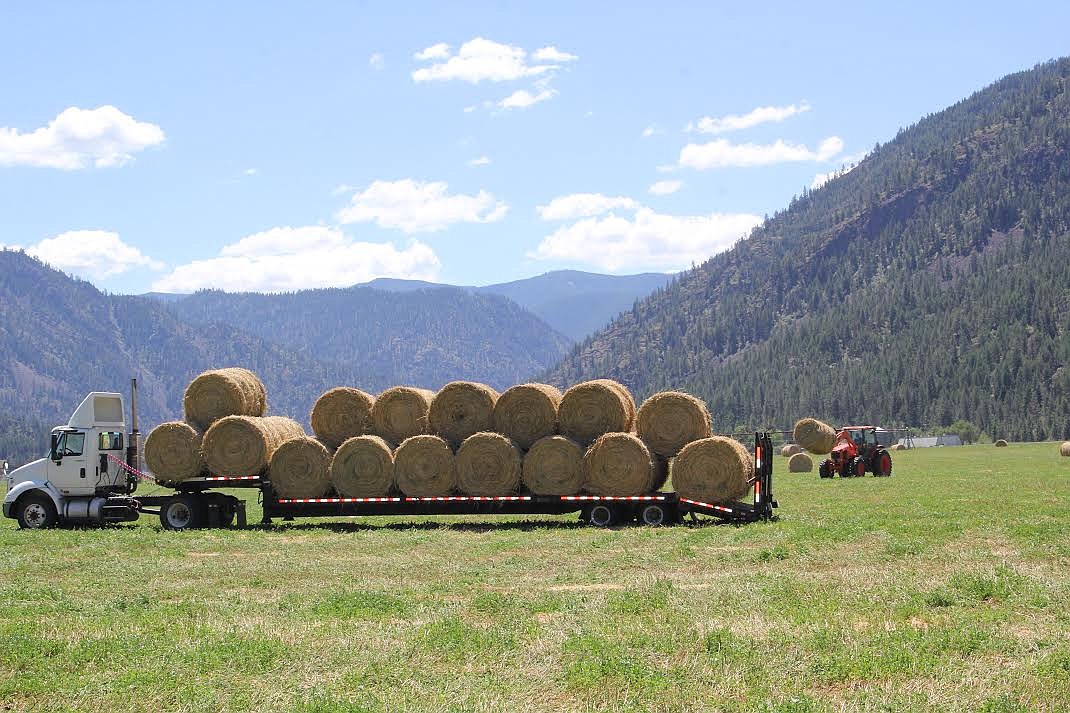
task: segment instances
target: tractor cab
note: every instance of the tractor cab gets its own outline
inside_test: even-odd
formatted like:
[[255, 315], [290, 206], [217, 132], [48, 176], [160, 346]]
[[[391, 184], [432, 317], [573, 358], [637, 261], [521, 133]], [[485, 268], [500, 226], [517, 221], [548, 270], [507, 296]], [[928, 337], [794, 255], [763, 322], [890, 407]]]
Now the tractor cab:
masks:
[[838, 474], [842, 477], [863, 477], [867, 471], [879, 477], [891, 475], [891, 458], [889, 452], [877, 441], [877, 429], [873, 426], [842, 426], [837, 435], [836, 441], [829, 458], [822, 462], [819, 467], [819, 475], [823, 478], [828, 478]]

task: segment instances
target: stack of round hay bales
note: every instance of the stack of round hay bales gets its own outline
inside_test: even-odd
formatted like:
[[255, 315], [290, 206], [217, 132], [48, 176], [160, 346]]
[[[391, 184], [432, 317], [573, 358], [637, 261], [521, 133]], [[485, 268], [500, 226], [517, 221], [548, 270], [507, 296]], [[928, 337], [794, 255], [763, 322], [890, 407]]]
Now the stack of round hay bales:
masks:
[[658, 490], [665, 482], [667, 471], [666, 461], [651, 453], [642, 440], [630, 433], [613, 432], [600, 435], [583, 456], [584, 488], [587, 492], [598, 495], [629, 496], [640, 495]]
[[330, 471], [330, 481], [338, 495], [344, 497], [381, 497], [389, 495], [395, 488], [394, 459], [392, 446], [379, 436], [363, 435], [348, 439], [336, 451], [331, 462]]
[[492, 419], [493, 430], [509, 438], [520, 448], [526, 450], [531, 448], [540, 439], [556, 434], [558, 429], [558, 412], [562, 395], [557, 388], [546, 384], [530, 383], [511, 387], [499, 396], [493, 408]]
[[498, 392], [485, 384], [462, 381], [455, 381], [445, 385], [434, 397], [430, 405], [428, 417], [432, 432], [442, 437], [453, 446], [457, 446], [470, 436], [479, 432], [491, 431], [493, 413], [498, 396]]
[[794, 455], [799, 453], [803, 453], [805, 449], [797, 443], [793, 443], [791, 444], [785, 444], [781, 449], [781, 455], [784, 457], [789, 458]]
[[254, 373], [244, 368], [233, 367], [207, 371], [196, 377], [185, 390], [183, 403], [186, 421], [201, 431], [205, 431], [216, 421], [227, 416], [238, 415], [260, 417], [266, 413], [266, 391], [264, 385]]
[[187, 479], [207, 475], [208, 469], [202, 451], [202, 434], [185, 422], [174, 421], [161, 424], [151, 431], [144, 445], [145, 458], [148, 469], [160, 482], [180, 482]]
[[741, 443], [728, 437], [714, 436], [687, 444], [673, 461], [671, 473], [674, 487], [680, 496], [699, 501], [714, 503], [741, 497], [750, 487], [750, 480], [754, 474], [754, 468], [750, 453]]
[[398, 386], [388, 389], [380, 394], [371, 409], [372, 430], [375, 434], [392, 443], [400, 443], [413, 436], [429, 433], [428, 414], [434, 393], [430, 390], [413, 387]]
[[585, 446], [591, 443], [603, 434], [617, 432], [630, 432], [633, 426], [636, 412], [634, 400], [626, 388], [618, 382], [606, 379], [599, 379], [574, 385], [564, 392], [559, 409], [559, 432]]
[[281, 498], [318, 498], [324, 496], [330, 488], [330, 474], [331, 455], [325, 446], [316, 439], [302, 435], [285, 441], [275, 449], [270, 458], [269, 475], [272, 488]]
[[994, 446], [997, 447], [1006, 447], [1008, 446], [1008, 442], [1004, 439], [999, 439], [995, 441]]
[[1070, 457], [1070, 441], [1065, 441], [1067, 442], [1062, 443], [1060, 447], [1060, 455], [1066, 457]]
[[415, 497], [434, 497], [450, 495], [457, 485], [457, 478], [455, 456], [448, 443], [439, 436], [425, 434], [410, 437], [400, 444], [394, 455], [394, 472], [398, 488], [407, 495]]
[[710, 416], [705, 404], [700, 400], [688, 394], [677, 391], [667, 391], [654, 394], [645, 401], [639, 409], [636, 421], [637, 434], [653, 453], [666, 458], [674, 457], [687, 443], [711, 436]]
[[310, 421], [313, 431], [321, 442], [330, 449], [336, 449], [350, 438], [364, 434], [369, 429], [372, 408], [375, 402], [374, 397], [358, 389], [349, 387], [337, 387], [329, 390], [319, 397], [315, 403], [310, 414]]
[[788, 468], [789, 472], [812, 472], [813, 468], [813, 460], [807, 453], [799, 452], [790, 456], [788, 463]]
[[836, 432], [832, 427], [814, 418], [803, 418], [796, 423], [794, 429], [794, 440], [804, 448], [809, 451], [816, 454], [829, 454], [835, 444]]
[[478, 432], [466, 438], [456, 453], [455, 462], [458, 486], [461, 491], [469, 495], [478, 496], [497, 496], [515, 493], [520, 487], [521, 477], [522, 453], [512, 440], [501, 434], [489, 432]]
[[211, 471], [222, 476], [244, 476], [260, 474], [268, 468], [273, 454], [285, 441], [305, 435], [302, 426], [291, 419], [283, 417], [259, 417], [232, 415], [217, 420], [204, 435], [202, 446], [205, 458]]
[[565, 436], [553, 435], [538, 440], [528, 451], [524, 457], [522, 465], [522, 480], [526, 488], [536, 495], [565, 496], [578, 494], [584, 486], [583, 449], [579, 444]]

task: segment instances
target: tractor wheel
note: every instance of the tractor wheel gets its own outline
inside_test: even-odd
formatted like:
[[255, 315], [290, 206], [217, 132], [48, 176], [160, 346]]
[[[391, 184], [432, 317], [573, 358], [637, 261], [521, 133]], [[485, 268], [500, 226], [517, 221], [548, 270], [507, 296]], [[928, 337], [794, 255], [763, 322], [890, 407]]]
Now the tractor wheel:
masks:
[[892, 471], [892, 461], [889, 453], [884, 450], [879, 450], [874, 459], [874, 467], [873, 472], [875, 476], [882, 477], [887, 477], [891, 475]]
[[866, 472], [866, 464], [864, 458], [857, 456], [849, 463], [849, 469], [854, 477], [863, 477]]
[[825, 479], [832, 477], [831, 462], [829, 459], [825, 459], [819, 464], [819, 468], [818, 470], [820, 478]]

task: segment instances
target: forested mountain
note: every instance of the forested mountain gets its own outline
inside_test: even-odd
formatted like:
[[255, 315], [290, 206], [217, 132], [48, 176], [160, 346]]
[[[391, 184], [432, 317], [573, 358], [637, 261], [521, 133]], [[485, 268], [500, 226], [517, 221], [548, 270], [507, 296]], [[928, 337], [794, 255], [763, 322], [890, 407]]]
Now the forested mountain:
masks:
[[790, 425], [799, 416], [812, 414], [832, 420], [944, 425], [958, 418], [969, 419], [993, 436], [1024, 439], [1070, 438], [1070, 96], [1070, 58], [1012, 75], [905, 130], [850, 171], [816, 190], [804, 192], [730, 250], [689, 271], [576, 348], [549, 376], [560, 384], [596, 376], [618, 377], [642, 395], [667, 386], [691, 389], [709, 402], [718, 428]]
[[377, 391], [401, 383], [437, 388], [454, 379], [480, 380], [502, 390], [554, 364], [566, 351], [570, 342], [522, 307], [501, 296], [474, 294], [459, 288], [414, 289], [396, 293], [365, 287], [322, 289], [283, 294], [199, 292], [169, 306], [181, 318], [193, 323], [223, 323], [246, 330], [305, 359], [338, 365], [336, 370], [352, 383]]

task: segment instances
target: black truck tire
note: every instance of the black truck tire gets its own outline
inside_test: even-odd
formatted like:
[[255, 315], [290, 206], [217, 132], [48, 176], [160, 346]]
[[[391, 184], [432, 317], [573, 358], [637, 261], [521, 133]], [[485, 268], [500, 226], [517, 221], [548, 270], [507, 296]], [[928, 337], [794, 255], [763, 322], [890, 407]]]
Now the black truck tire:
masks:
[[17, 518], [20, 529], [42, 529], [52, 527], [58, 524], [58, 515], [55, 505], [49, 496], [40, 492], [27, 493], [18, 500]]
[[186, 494], [179, 494], [170, 498], [161, 506], [160, 513], [161, 524], [164, 529], [178, 531], [203, 527], [205, 510], [202, 503], [197, 497]]

